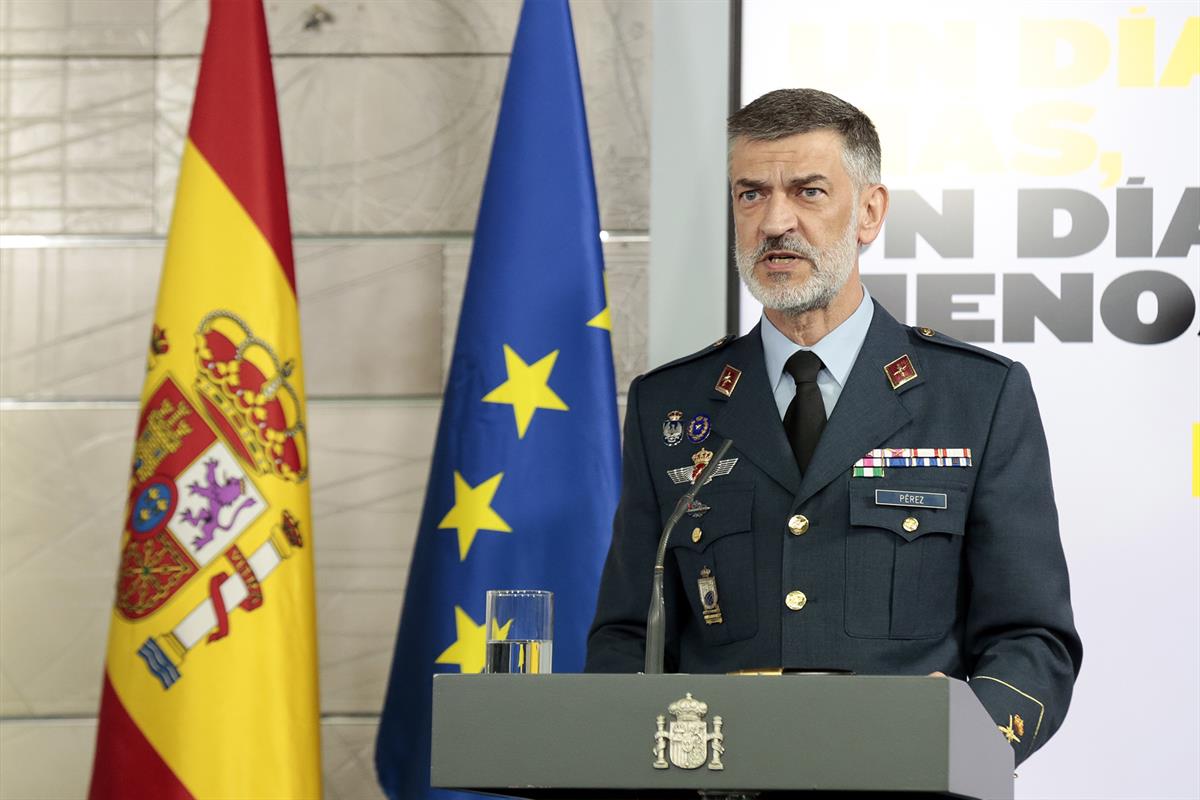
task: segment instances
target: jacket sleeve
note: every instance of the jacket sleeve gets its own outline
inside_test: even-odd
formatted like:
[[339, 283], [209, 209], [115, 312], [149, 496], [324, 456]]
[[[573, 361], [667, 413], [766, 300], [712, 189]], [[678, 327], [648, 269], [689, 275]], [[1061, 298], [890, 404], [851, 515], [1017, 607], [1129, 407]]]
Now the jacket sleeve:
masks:
[[646, 616], [650, 598], [652, 574], [660, 525], [659, 507], [655, 494], [642, 439], [638, 402], [641, 378], [636, 378], [630, 386], [624, 423], [621, 498], [615, 515], [612, 540], [601, 580], [596, 613], [589, 635], [585, 671], [608, 673], [632, 673], [641, 671], [644, 666]]
[[968, 524], [966, 563], [970, 592], [965, 634], [965, 651], [972, 689], [1013, 749], [1018, 764], [1047, 741], [1063, 722], [1082, 659], [1082, 645], [1074, 626], [1067, 569], [1060, 537], [1045, 435], [1027, 370], [1020, 363], [1013, 363], [998, 397], [987, 444], [980, 463]]

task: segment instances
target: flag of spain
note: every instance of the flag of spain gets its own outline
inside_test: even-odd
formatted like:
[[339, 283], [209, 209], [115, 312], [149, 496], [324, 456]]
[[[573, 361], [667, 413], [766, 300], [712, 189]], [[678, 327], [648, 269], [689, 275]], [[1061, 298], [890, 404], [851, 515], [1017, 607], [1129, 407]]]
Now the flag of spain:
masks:
[[273, 77], [261, 0], [213, 0], [162, 274], [128, 482], [128, 497], [109, 638], [90, 797], [101, 798], [316, 798], [321, 794], [316, 639], [304, 384], [291, 242]]

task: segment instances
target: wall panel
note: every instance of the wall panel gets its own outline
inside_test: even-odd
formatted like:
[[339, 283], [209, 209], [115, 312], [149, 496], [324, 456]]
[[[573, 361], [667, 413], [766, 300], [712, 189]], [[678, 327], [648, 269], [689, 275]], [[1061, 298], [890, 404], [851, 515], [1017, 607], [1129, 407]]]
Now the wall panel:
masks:
[[[87, 784], [132, 437], [158, 280], [207, 15], [206, 0], [0, 0], [0, 798], [83, 797]], [[373, 742], [424, 490], [477, 208], [520, 2], [511, 0], [323, 0], [332, 18], [309, 28], [310, 0], [265, 0], [279, 99], [296, 251], [309, 404], [326, 793], [331, 798], [378, 797], [372, 760]], [[648, 269], [650, 8], [644, 3], [587, 0], [573, 5], [603, 228], [617, 232], [605, 245], [619, 388], [646, 367], [646, 273]], [[530, 172], [530, 191], [552, 177]]]

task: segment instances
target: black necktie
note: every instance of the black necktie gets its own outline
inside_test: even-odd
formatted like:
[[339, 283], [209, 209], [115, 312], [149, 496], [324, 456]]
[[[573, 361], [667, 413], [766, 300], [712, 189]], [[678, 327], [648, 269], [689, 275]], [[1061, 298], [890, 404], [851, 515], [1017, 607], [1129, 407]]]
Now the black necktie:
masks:
[[824, 365], [819, 357], [811, 351], [801, 350], [793, 354], [786, 363], [783, 369], [795, 379], [796, 393], [784, 416], [784, 426], [801, 472], [806, 471], [826, 422], [826, 415], [821, 393], [816, 382], [817, 375]]

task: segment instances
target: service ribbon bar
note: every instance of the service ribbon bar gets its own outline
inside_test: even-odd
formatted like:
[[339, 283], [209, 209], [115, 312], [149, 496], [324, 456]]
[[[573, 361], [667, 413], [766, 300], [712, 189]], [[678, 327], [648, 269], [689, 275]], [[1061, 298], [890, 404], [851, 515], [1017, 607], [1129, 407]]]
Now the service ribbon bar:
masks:
[[973, 466], [970, 448], [880, 448], [871, 450], [866, 456], [858, 460], [853, 466], [853, 477], [884, 477], [884, 468], [933, 467], [969, 467]]
[[866, 458], [964, 458], [970, 462], [972, 454], [970, 448], [878, 448], [870, 451], [866, 454]]
[[937, 458], [933, 457], [894, 457], [888, 458], [866, 457], [856, 462], [854, 466], [859, 467], [968, 467], [973, 465], [970, 458], [956, 457]]

